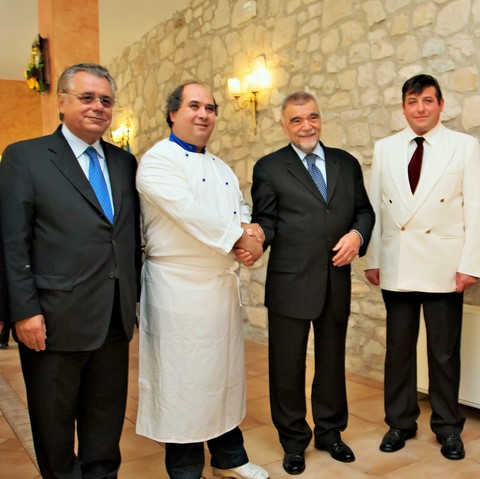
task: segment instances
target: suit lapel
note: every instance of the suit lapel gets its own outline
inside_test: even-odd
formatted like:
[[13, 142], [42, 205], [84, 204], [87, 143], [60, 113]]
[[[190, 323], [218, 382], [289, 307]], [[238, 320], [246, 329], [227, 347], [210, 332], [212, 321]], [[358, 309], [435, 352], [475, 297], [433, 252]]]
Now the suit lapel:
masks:
[[416, 193], [414, 197], [414, 204], [422, 203], [443, 176], [451, 160], [455, 153], [457, 146], [449, 137], [448, 133], [443, 131], [437, 135], [437, 140], [434, 145], [428, 162], [424, 163], [422, 167], [421, 180], [418, 185]]
[[293, 148], [289, 145], [287, 148], [287, 153], [285, 161], [286, 168], [289, 173], [293, 176], [309, 191], [322, 202], [325, 202], [320, 192], [314, 182], [308, 171]]
[[387, 163], [392, 182], [397, 192], [397, 196], [403, 205], [403, 207], [407, 212], [411, 209], [413, 202], [413, 197], [410, 186], [408, 176], [408, 159], [409, 152], [408, 135], [405, 129], [402, 134], [398, 136], [398, 147], [393, 151], [389, 151], [388, 159], [388, 163]]
[[327, 181], [327, 201], [324, 200], [320, 192], [307, 169], [291, 146], [292, 157], [288, 161], [290, 172], [315, 196], [324, 203], [328, 203], [331, 199], [335, 190], [338, 181], [340, 170], [340, 166], [337, 158], [333, 152], [333, 149], [327, 147], [321, 143], [323, 149], [325, 154], [325, 161]]
[[325, 154], [325, 161], [327, 181], [327, 203], [331, 200], [337, 184], [338, 182], [340, 167], [338, 160], [333, 152], [331, 148], [326, 147], [322, 144], [323, 149]]
[[[52, 141], [48, 149], [49, 159], [65, 177], [79, 192], [84, 198], [96, 208], [99, 212], [103, 214], [103, 210], [92, 188], [79, 163], [68, 143], [62, 134], [59, 128], [52, 136]], [[108, 222], [108, 219], [104, 220]]]
[[412, 195], [408, 179], [408, 136], [406, 132], [402, 137], [402, 142], [399, 146], [396, 155], [391, 157], [390, 168], [394, 184], [397, 188], [399, 197], [404, 203], [406, 209], [403, 223], [409, 221], [417, 212], [428, 198], [434, 188], [442, 177], [456, 149], [456, 145], [449, 140], [448, 134], [444, 133], [438, 136], [438, 140], [435, 144], [428, 162], [424, 162], [422, 166], [421, 179], [416, 190], [415, 195]]
[[122, 194], [121, 196], [122, 175], [121, 160], [115, 148], [114, 148], [108, 143], [101, 140], [102, 146], [104, 150], [109, 174], [110, 178], [110, 182], [115, 213], [114, 214], [116, 219], [120, 211]]

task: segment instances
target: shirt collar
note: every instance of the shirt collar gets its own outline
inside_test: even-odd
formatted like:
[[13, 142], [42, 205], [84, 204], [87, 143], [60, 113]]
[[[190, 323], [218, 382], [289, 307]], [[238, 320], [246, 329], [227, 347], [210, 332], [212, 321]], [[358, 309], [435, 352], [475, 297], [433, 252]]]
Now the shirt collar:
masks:
[[83, 154], [84, 154], [86, 149], [90, 146], [94, 147], [98, 154], [100, 158], [105, 158], [99, 139], [91, 145], [90, 145], [72, 133], [65, 124], [62, 124], [62, 133], [73, 151], [75, 156], [77, 159]]
[[[197, 152], [197, 147], [194, 145], [186, 142], [177, 137], [172, 131], [170, 134], [169, 140], [176, 143], [180, 146], [187, 151], [195, 153]], [[204, 147], [201, 152], [202, 153], [204, 154], [206, 152], [206, 148]]]
[[[441, 122], [438, 122], [436, 126], [423, 135], [422, 136], [428, 144], [433, 145], [438, 137], [441, 126]], [[408, 126], [407, 130], [408, 132], [408, 137], [409, 143], [419, 136]]]
[[[319, 141], [316, 146], [312, 153], [317, 155], [321, 160], [325, 161], [325, 156], [323, 148], [320, 143]], [[305, 161], [305, 158], [308, 154], [304, 152], [297, 147], [295, 145], [291, 144], [292, 147], [302, 161]]]

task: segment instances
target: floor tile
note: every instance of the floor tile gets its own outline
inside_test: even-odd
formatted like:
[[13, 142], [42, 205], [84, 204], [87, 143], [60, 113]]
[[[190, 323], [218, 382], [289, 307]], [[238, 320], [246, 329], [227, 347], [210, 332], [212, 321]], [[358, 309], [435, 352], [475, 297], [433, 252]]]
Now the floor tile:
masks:
[[0, 466], [2, 477], [10, 479], [35, 479], [38, 475], [38, 471], [27, 453], [23, 451], [8, 451], [0, 450]]

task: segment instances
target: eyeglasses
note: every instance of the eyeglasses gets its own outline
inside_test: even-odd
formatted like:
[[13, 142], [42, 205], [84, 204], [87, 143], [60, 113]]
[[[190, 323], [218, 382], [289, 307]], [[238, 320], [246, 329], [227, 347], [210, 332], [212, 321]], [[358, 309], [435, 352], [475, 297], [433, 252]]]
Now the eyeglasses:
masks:
[[63, 94], [71, 95], [77, 97], [81, 103], [88, 105], [93, 103], [95, 101], [99, 101], [104, 108], [111, 108], [115, 105], [115, 100], [108, 96], [95, 97], [92, 95], [87, 93], [81, 94], [72, 93], [68, 92], [63, 92]]

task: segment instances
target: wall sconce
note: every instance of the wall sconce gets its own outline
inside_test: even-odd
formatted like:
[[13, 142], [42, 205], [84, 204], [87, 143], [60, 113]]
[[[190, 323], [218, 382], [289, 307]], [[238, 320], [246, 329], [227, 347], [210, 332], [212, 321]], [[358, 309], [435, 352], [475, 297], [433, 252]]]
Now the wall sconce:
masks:
[[130, 146], [129, 142], [130, 138], [131, 122], [127, 118], [126, 122], [121, 124], [119, 128], [111, 132], [111, 137], [113, 142], [117, 145], [129, 152], [130, 152]]
[[257, 132], [257, 96], [260, 91], [266, 89], [269, 85], [269, 77], [265, 65], [265, 57], [262, 55], [255, 60], [254, 71], [245, 78], [244, 82], [244, 86], [243, 90], [239, 78], [229, 78], [227, 83], [228, 85], [228, 92], [235, 98], [237, 107], [240, 109], [250, 108], [252, 115], [253, 131], [256, 136]]

